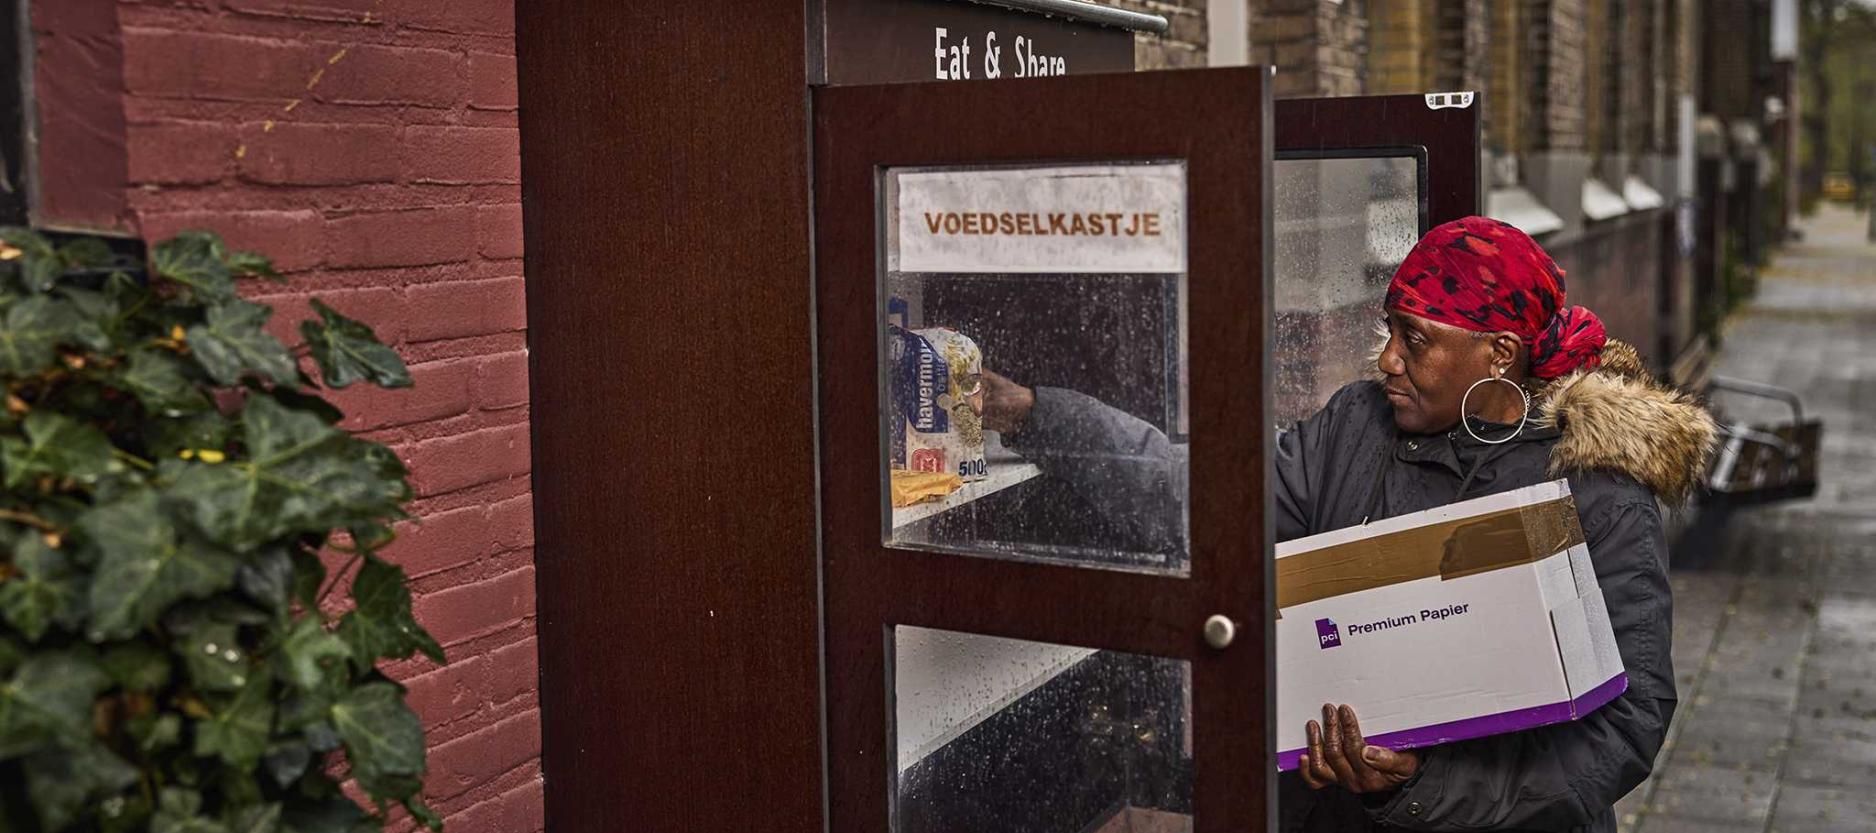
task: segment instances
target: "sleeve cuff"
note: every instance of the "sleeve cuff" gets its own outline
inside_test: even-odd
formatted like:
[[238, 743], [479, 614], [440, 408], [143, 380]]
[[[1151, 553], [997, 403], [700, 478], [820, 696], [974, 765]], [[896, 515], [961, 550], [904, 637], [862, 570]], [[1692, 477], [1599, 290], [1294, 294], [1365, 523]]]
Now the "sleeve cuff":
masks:
[[1422, 751], [1422, 765], [1415, 775], [1394, 792], [1371, 799], [1363, 795], [1365, 808], [1373, 820], [1396, 827], [1410, 829], [1426, 829], [1431, 810], [1439, 801], [1441, 779], [1436, 771], [1441, 765], [1442, 756], [1437, 746]]
[[1062, 422], [1061, 410], [1067, 406], [1065, 392], [1059, 389], [1041, 386], [1032, 387], [1034, 401], [1020, 429], [1016, 432], [1002, 435], [1001, 439], [1006, 447], [1019, 452], [1052, 447], [1052, 435]]

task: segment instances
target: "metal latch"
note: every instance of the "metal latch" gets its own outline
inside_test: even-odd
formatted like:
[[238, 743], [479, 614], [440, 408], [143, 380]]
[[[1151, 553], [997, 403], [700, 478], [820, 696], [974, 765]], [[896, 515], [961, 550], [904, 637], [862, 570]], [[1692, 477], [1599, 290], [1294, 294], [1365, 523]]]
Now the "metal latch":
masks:
[[1464, 109], [1472, 106], [1476, 93], [1471, 91], [1427, 93], [1425, 99], [1427, 107], [1434, 110], [1451, 108]]

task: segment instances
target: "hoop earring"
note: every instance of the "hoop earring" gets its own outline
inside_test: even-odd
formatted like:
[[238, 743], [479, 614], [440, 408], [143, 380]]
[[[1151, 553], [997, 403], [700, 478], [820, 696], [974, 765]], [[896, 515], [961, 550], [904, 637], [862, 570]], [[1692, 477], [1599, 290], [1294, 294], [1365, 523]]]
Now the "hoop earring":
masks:
[[[1494, 368], [1493, 375], [1476, 381], [1470, 386], [1462, 397], [1461, 410], [1461, 425], [1472, 438], [1483, 444], [1495, 445], [1508, 442], [1520, 435], [1527, 422], [1530, 405], [1529, 394], [1524, 391], [1523, 387], [1508, 379], [1502, 378], [1502, 369]], [[1467, 406], [1470, 394], [1481, 384], [1494, 381], [1511, 384], [1521, 397], [1523, 407], [1517, 427], [1512, 433], [1501, 439], [1489, 440], [1479, 436], [1472, 428], [1468, 420], [1469, 416]]]

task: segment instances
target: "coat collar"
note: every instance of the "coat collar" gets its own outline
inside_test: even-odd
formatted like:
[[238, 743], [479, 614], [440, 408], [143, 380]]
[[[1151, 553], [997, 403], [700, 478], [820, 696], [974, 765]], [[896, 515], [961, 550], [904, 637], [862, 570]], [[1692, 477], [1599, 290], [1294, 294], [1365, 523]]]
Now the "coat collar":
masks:
[[1601, 366], [1594, 371], [1578, 371], [1547, 383], [1533, 394], [1533, 418], [1540, 425], [1560, 429], [1559, 441], [1551, 449], [1549, 468], [1553, 475], [1576, 470], [1610, 470], [1630, 476], [1670, 504], [1684, 500], [1702, 480], [1716, 440], [1717, 429], [1708, 411], [1689, 395], [1660, 383], [1648, 373], [1635, 350], [1628, 344], [1612, 339], [1605, 345]]
[[[1525, 426], [1514, 439], [1502, 444], [1488, 444], [1475, 439], [1462, 428], [1456, 427], [1444, 433], [1423, 435], [1407, 434], [1396, 436], [1393, 452], [1395, 459], [1405, 462], [1440, 465], [1461, 477], [1478, 455], [1494, 453], [1494, 449], [1501, 449], [1501, 453], [1513, 453], [1507, 447], [1554, 441], [1561, 435], [1556, 426], [1531, 423]], [[1486, 437], [1502, 436], [1511, 431], [1513, 426], [1486, 422], [1475, 418], [1473, 422], [1475, 431]], [[1489, 471], [1481, 471], [1480, 475], [1486, 483], [1491, 479]]]

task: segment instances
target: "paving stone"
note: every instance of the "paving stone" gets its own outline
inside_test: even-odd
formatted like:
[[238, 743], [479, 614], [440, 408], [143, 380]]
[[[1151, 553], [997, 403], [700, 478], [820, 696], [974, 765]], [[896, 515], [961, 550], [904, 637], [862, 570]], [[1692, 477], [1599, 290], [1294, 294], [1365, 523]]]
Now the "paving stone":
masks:
[[1636, 833], [1764, 833], [1763, 823], [1757, 823], [1747, 820], [1736, 822], [1717, 822], [1713, 819], [1693, 818], [1682, 816], [1647, 814], [1640, 817], [1635, 828]]
[[1771, 828], [1782, 833], [1809, 833], [1813, 831], [1876, 831], [1876, 798], [1866, 790], [1794, 784], [1787, 783], [1782, 787], [1773, 814]]
[[1710, 766], [1681, 766], [1660, 780], [1641, 812], [1651, 817], [1659, 815], [1691, 819], [1701, 819], [1725, 823], [1764, 823], [1771, 812], [1777, 781], [1775, 774]]
[[1876, 739], [1800, 737], [1791, 744], [1784, 769], [1784, 777], [1790, 781], [1820, 785], [1876, 787]]

